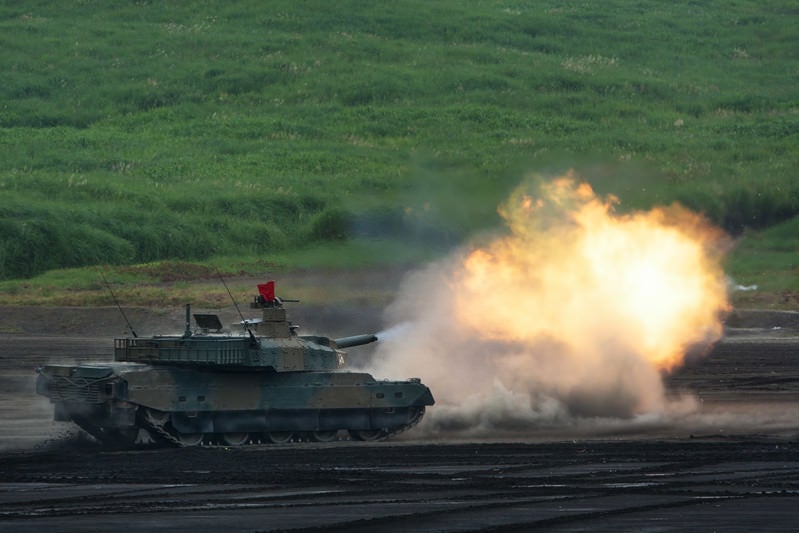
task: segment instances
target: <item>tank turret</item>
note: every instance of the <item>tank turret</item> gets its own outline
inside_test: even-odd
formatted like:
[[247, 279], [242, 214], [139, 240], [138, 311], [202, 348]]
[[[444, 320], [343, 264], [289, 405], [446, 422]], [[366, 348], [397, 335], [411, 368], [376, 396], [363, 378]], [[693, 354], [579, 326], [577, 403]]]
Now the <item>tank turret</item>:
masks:
[[225, 333], [217, 314], [194, 314], [195, 328], [190, 327], [191, 309], [186, 305], [186, 327], [183, 335], [115, 338], [112, 362], [72, 365], [48, 365], [38, 369], [36, 390], [54, 403], [55, 419], [74, 422], [105, 444], [127, 447], [145, 445], [219, 443], [230, 445], [263, 442], [287, 442], [293, 440], [331, 440], [345, 434], [360, 440], [378, 440], [412, 427], [421, 419], [426, 406], [434, 404], [430, 391], [416, 378], [400, 381], [377, 381], [368, 373], [343, 371], [346, 353], [342, 350], [378, 341], [373, 333], [333, 339], [324, 336], [298, 335], [298, 327], [287, 320], [283, 301], [274, 294], [274, 282], [258, 285], [258, 294], [249, 307], [261, 310], [261, 318], [241, 320], [241, 334]]

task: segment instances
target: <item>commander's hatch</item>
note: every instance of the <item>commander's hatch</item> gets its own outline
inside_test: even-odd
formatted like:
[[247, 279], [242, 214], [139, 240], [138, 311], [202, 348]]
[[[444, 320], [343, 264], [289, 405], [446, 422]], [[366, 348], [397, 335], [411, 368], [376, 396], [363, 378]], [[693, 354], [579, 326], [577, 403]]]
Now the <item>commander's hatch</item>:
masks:
[[193, 316], [198, 327], [202, 333], [210, 333], [208, 332], [219, 333], [223, 330], [223, 326], [217, 314], [201, 314], [195, 313]]

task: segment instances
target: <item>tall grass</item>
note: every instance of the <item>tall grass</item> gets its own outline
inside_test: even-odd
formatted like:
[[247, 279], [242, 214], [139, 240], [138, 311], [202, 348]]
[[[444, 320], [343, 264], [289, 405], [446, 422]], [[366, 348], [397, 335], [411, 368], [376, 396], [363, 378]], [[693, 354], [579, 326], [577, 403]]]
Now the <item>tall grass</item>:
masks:
[[584, 2], [405, 1], [395, 3], [209, 1], [174, 3], [107, 1], [5, 3], [0, 10], [0, 178], [0, 279], [28, 277], [49, 269], [103, 263], [125, 264], [166, 259], [201, 260], [220, 255], [270, 255], [321, 242], [380, 237], [441, 247], [497, 222], [494, 208], [509, 188], [529, 170], [558, 172], [575, 165], [600, 191], [616, 193], [628, 209], [678, 201], [703, 213], [736, 235], [769, 227], [799, 214], [799, 92], [798, 9], [792, 1], [758, 2], [751, 0], [670, 3], [663, 0]]

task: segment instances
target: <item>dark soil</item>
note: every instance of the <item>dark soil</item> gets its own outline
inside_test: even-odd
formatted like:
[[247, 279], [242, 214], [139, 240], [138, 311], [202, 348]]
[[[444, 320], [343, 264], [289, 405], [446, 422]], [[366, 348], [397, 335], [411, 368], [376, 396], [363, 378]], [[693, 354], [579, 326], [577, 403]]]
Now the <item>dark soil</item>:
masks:
[[[147, 531], [247, 530], [448, 531], [564, 530], [785, 531], [796, 529], [799, 492], [799, 325], [797, 314], [739, 310], [730, 321], [726, 337], [708, 356], [695, 359], [668, 381], [671, 390], [691, 390], [703, 404], [693, 420], [659, 427], [654, 431], [619, 431], [594, 435], [569, 431], [502, 435], [480, 440], [453, 437], [424, 440], [412, 431], [397, 440], [372, 444], [343, 441], [326, 444], [298, 443], [282, 446], [221, 447], [120, 452], [106, 451], [70, 425], [52, 422], [52, 406], [32, 393], [33, 369], [44, 362], [110, 358], [111, 338], [127, 333], [117, 308], [52, 308], [0, 307], [0, 529], [10, 531], [50, 529], [60, 531], [108, 530]], [[378, 330], [380, 311], [346, 304], [331, 310], [297, 308], [293, 315], [306, 331], [317, 330], [334, 336]], [[177, 332], [183, 329], [183, 310], [157, 311], [129, 307], [125, 312], [144, 334], [162, 332], [165, 324]], [[229, 308], [225, 317], [235, 319], [235, 310]]]

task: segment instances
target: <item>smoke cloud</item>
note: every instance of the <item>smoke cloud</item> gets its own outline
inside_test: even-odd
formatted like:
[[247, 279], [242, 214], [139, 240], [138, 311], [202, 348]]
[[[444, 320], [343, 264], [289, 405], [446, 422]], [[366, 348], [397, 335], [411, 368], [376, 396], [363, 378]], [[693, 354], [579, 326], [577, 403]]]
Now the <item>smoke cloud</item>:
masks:
[[507, 233], [468, 247], [406, 278], [395, 302], [387, 309], [387, 323], [371, 369], [374, 374], [394, 378], [418, 376], [431, 388], [437, 402], [424, 419], [422, 428], [430, 432], [454, 431], [470, 435], [490, 435], [500, 431], [522, 432], [531, 428], [571, 426], [601, 420], [651, 421], [691, 413], [697, 405], [691, 396], [673, 397], [663, 388], [663, 374], [679, 366], [688, 348], [712, 343], [721, 336], [721, 316], [728, 307], [724, 274], [718, 264], [723, 236], [693, 214], [677, 207], [623, 215], [614, 214], [615, 198], [599, 199], [588, 186], [568, 176], [551, 181], [523, 184], [500, 209], [508, 228]]

